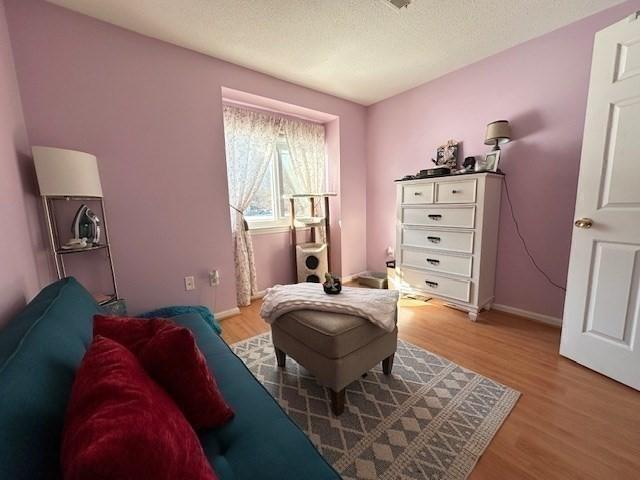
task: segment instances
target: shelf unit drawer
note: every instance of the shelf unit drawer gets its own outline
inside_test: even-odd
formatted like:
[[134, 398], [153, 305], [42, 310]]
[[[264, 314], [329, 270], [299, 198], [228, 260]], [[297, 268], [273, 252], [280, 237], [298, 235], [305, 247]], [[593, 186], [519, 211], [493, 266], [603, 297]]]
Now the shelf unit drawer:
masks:
[[420, 250], [414, 250], [402, 249], [400, 254], [401, 258], [401, 265], [435, 271], [449, 274], [458, 275], [471, 278], [472, 272], [472, 257], [457, 256]]
[[477, 182], [474, 178], [470, 180], [462, 180], [446, 181], [436, 182], [435, 203], [474, 203], [476, 200], [476, 190]]
[[420, 184], [404, 185], [402, 188], [402, 203], [407, 204], [416, 204], [433, 203], [434, 187], [433, 182], [428, 184]]
[[447, 297], [468, 303], [470, 297], [471, 282], [467, 280], [461, 280], [453, 279], [428, 272], [409, 269], [403, 269], [403, 281], [409, 284], [411, 287], [440, 296]]
[[419, 208], [415, 207], [402, 208], [402, 222], [406, 224], [430, 226], [470, 228], [473, 228], [475, 224], [475, 206], [470, 205], [461, 207], [423, 207]]
[[467, 253], [473, 253], [473, 247], [474, 233], [470, 231], [453, 231], [402, 227], [402, 246], [410, 246], [440, 250]]

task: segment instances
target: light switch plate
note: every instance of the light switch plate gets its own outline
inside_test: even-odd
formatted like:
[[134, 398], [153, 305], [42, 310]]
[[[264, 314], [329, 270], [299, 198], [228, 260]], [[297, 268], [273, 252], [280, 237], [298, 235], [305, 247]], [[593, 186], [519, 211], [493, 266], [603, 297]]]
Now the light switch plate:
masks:
[[196, 286], [195, 285], [195, 280], [194, 276], [185, 276], [184, 279], [185, 286], [185, 290], [189, 291], [191, 290], [195, 290]]

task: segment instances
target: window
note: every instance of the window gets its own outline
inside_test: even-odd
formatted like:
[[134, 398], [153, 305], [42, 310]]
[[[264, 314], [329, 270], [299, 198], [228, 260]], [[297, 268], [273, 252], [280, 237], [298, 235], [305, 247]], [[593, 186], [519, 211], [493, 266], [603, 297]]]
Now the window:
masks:
[[[324, 126], [317, 123], [293, 119], [226, 105], [223, 109], [230, 209], [241, 209], [251, 229], [268, 228], [288, 225], [290, 210], [290, 200], [282, 198], [286, 194], [314, 193], [326, 191], [326, 151]], [[309, 200], [296, 200], [296, 215], [309, 217], [311, 209]], [[238, 217], [236, 212], [232, 216], [232, 226], [236, 229]]]
[[285, 219], [286, 215], [283, 202], [277, 199], [281, 199], [283, 194], [288, 192], [283, 191], [282, 157], [288, 157], [289, 154], [286, 139], [281, 135], [277, 144], [277, 152], [275, 160], [270, 162], [268, 170], [263, 179], [258, 190], [252, 200], [249, 206], [244, 212], [246, 220], [255, 226], [278, 223]]
[[[251, 230], [289, 225], [290, 200], [284, 199], [282, 195], [297, 193], [306, 193], [299, 191], [300, 187], [295, 185], [293, 180], [296, 174], [294, 165], [285, 134], [281, 134], [278, 139], [275, 158], [270, 163], [269, 168], [249, 206], [244, 212], [245, 218], [249, 223]], [[308, 200], [296, 200], [296, 216], [311, 216], [310, 204]], [[321, 166], [326, 169], [326, 164]]]

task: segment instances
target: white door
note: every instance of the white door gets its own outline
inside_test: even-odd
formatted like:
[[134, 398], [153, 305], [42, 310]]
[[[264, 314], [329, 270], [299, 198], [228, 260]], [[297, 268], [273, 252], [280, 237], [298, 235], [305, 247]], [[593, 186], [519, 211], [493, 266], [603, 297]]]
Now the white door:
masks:
[[640, 389], [640, 12], [597, 33], [595, 39], [582, 152], [563, 323], [560, 354], [636, 389]]

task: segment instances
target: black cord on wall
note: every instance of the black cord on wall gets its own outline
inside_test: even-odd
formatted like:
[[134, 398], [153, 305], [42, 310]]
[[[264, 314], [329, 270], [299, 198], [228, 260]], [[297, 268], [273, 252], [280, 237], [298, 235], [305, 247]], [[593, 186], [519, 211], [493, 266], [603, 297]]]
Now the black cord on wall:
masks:
[[537, 263], [530, 251], [522, 234], [521, 234], [518, 222], [516, 218], [511, 200], [507, 183], [507, 176], [505, 175], [503, 184], [505, 189], [506, 195], [507, 200], [512, 218], [515, 226], [516, 232], [522, 244], [527, 255], [536, 269], [543, 275], [550, 284], [559, 289], [566, 292], [566, 288], [563, 286], [553, 281], [550, 277]]

